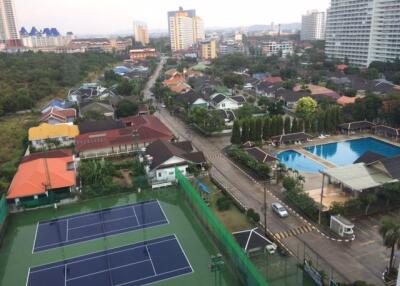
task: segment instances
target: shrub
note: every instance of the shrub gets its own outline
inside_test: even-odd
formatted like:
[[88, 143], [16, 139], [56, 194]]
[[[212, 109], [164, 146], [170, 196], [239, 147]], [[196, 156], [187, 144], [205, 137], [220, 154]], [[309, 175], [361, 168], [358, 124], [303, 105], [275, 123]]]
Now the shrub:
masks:
[[225, 197], [221, 197], [219, 198], [218, 198], [216, 203], [219, 211], [224, 211], [229, 210], [232, 202], [230, 198]]
[[251, 208], [247, 210], [247, 214], [246, 214], [249, 219], [254, 222], [257, 223], [260, 221], [260, 215], [257, 213], [256, 213], [254, 209]]

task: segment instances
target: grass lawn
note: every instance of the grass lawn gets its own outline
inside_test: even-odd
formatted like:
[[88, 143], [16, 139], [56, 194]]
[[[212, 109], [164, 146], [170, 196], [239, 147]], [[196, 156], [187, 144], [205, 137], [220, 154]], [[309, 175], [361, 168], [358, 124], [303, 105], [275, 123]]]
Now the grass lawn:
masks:
[[226, 196], [215, 184], [211, 182], [209, 178], [199, 180], [208, 187], [211, 193], [210, 202], [210, 207], [219, 219], [231, 233], [233, 232], [250, 229], [255, 227], [247, 218], [246, 216], [237, 206], [232, 203], [230, 208], [225, 211], [219, 211], [216, 203], [219, 198]]
[[6, 190], [14, 175], [18, 164], [25, 151], [27, 146], [28, 130], [31, 126], [36, 125], [39, 115], [35, 114], [26, 114], [22, 115], [17, 115], [5, 116], [0, 118], [0, 143], [2, 147], [0, 149], [0, 192]]

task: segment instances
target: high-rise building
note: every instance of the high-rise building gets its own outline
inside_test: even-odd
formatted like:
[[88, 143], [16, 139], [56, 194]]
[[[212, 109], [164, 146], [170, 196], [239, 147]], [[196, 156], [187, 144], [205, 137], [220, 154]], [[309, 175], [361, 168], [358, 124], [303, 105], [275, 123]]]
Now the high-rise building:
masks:
[[193, 46], [193, 44], [202, 40], [205, 38], [204, 28], [204, 24], [201, 18], [197, 16], [195, 10], [184, 10], [181, 6], [178, 11], [172, 11], [168, 12], [168, 20], [171, 48], [173, 52], [185, 50]]
[[134, 22], [134, 36], [135, 42], [140, 43], [144, 46], [145, 46], [149, 44], [149, 36], [148, 29], [146, 24], [141, 22]]
[[15, 8], [15, 4], [13, 0], [0, 0], [0, 41], [4, 41], [12, 45], [14, 41], [15, 44], [19, 39], [19, 35], [16, 22]]
[[326, 21], [325, 12], [319, 12], [315, 10], [314, 11], [310, 11], [305, 15], [302, 16], [301, 39], [302, 40], [321, 40], [325, 39], [325, 29]]
[[400, 1], [392, 0], [331, 0], [331, 5], [328, 11], [326, 30], [326, 46], [325, 51], [327, 56], [331, 58], [343, 59], [347, 58], [350, 63], [358, 66], [365, 67], [374, 61], [383, 61], [392, 60], [400, 56]]

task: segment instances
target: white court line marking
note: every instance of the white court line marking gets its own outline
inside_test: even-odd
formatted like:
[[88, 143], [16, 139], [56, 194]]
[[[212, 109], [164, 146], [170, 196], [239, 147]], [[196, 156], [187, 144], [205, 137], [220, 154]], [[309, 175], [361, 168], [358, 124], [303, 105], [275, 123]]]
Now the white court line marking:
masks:
[[144, 263], [150, 261], [149, 259], [141, 261], [135, 262], [134, 262], [127, 264], [116, 267], [111, 268], [107, 268], [107, 269], [83, 275], [69, 279], [67, 280], [70, 281], [76, 280], [91, 276], [106, 272], [111, 271], [109, 270], [114, 270], [123, 268], [134, 265]]
[[39, 226], [39, 222], [37, 222], [36, 227], [35, 235], [34, 237], [34, 241], [32, 249], [32, 254], [34, 253], [35, 247], [37, 236]]
[[163, 208], [158, 200], [157, 201], [157, 202], [163, 214], [165, 219], [166, 219], [168, 224], [170, 224], [170, 223], [167, 216], [166, 215], [163, 209]]
[[72, 220], [75, 219], [79, 219], [83, 217], [94, 215], [98, 215], [99, 213], [104, 212], [111, 210], [121, 210], [127, 208], [129, 208], [134, 205], [143, 205], [156, 204], [158, 200], [153, 200], [155, 201], [150, 201], [141, 203], [137, 203], [121, 206], [117, 206], [113, 208], [108, 208], [86, 213], [72, 215], [62, 216], [52, 220], [42, 221], [44, 222], [39, 222], [40, 225], [43, 225], [50, 224], [68, 219]]
[[[102, 257], [109, 255], [121, 253], [140, 248], [144, 248], [146, 246], [144, 245], [141, 245], [137, 246], [131, 247], [122, 250], [110, 249], [107, 254], [103, 254], [94, 256], [89, 258], [84, 258], [83, 257], [84, 257], [98, 253], [98, 252], [89, 253], [89, 254], [72, 258], [68, 260], [72, 260], [77, 259], [77, 261], [69, 262], [66, 264], [70, 265]], [[177, 239], [175, 238], [171, 235], [172, 236], [168, 236], [160, 238], [158, 239], [165, 239], [160, 241], [149, 243], [146, 245], [156, 245], [162, 243], [172, 241]], [[58, 265], [36, 270], [31, 271], [31, 273], [34, 273], [46, 271], [54, 268], [58, 268], [64, 265], [60, 264]], [[42, 267], [40, 266], [36, 266], [35, 268]], [[78, 258], [83, 258], [82, 260]], [[41, 265], [44, 266], [46, 265]]]
[[24, 285], [28, 286], [29, 279], [30, 273], [30, 267], [29, 267], [27, 275], [26, 284]]
[[66, 238], [65, 242], [68, 242], [68, 238], [69, 234], [68, 236], [69, 232], [69, 219], [67, 219], [66, 230]]
[[[159, 275], [155, 275], [149, 276], [142, 278], [130, 281], [115, 285], [116, 286], [121, 286], [137, 282], [143, 280], [171, 273], [183, 270], [188, 268], [190, 269], [189, 265], [185, 267], [161, 273]], [[146, 285], [151, 283], [155, 284], [154, 283], [171, 279], [174, 279], [181, 276], [187, 275], [193, 273], [191, 272], [187, 273], [185, 273], [183, 274], [177, 275], [163, 279], [159, 279], [159, 280], [146, 283], [140, 285]]]
[[190, 261], [187, 256], [181, 244], [180, 243], [180, 242], [175, 233], [172, 235], [176, 238], [175, 239], [177, 242], [185, 258], [189, 266], [192, 271], [193, 273], [194, 271], [194, 270], [190, 262]]
[[65, 279], [64, 286], [67, 286], [67, 264], [65, 264], [64, 267], [64, 273]]
[[139, 226], [141, 226], [140, 222], [139, 221], [136, 213], [135, 208], [136, 207], [132, 206], [133, 211], [137, 222], [138, 227]]
[[79, 229], [92, 226], [97, 225], [98, 225], [110, 222], [118, 221], [134, 217], [135, 216], [124, 216], [126, 217], [115, 218], [117, 219], [103, 220], [104, 221], [89, 224], [76, 227], [73, 227], [69, 229], [71, 230]]
[[157, 275], [157, 273], [154, 266], [151, 256], [150, 252], [147, 245], [145, 245], [146, 250], [148, 254], [152, 267], [155, 275]]
[[[142, 229], [145, 225], [147, 229], [148, 227], [146, 226], [150, 225], [157, 224], [153, 226], [159, 226], [161, 222], [165, 222], [165, 220], [158, 220], [160, 221], [156, 221], [138, 226], [133, 226], [126, 228], [119, 229], [106, 232], [97, 233], [93, 235], [91, 235], [69, 240], [68, 242], [83, 240], [83, 242], [85, 242], [92, 239], [85, 239], [87, 238], [94, 237], [93, 239], [99, 238], [105, 236], [102, 234], [108, 234], [117, 233], [119, 234], [121, 230], [124, 234], [125, 230], [131, 229], [135, 230]], [[45, 248], [45, 247], [57, 245], [63, 246], [63, 242], [62, 241], [60, 242], [43, 245], [39, 247], [35, 248], [38, 249]]]

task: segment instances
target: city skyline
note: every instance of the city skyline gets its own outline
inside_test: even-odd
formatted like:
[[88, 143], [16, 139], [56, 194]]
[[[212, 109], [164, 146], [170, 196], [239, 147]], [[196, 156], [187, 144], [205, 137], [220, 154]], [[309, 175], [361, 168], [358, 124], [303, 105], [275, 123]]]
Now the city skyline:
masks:
[[[75, 0], [64, 1], [60, 0], [16, 0], [17, 22], [18, 27], [27, 26], [37, 26], [42, 27], [47, 26], [56, 27], [63, 33], [71, 31], [78, 35], [131, 33], [132, 21], [139, 20], [147, 23], [150, 31], [168, 31], [168, 25], [165, 13], [182, 6], [186, 9], [196, 9], [206, 24], [206, 28], [226, 28], [256, 25], [268, 25], [272, 22], [277, 23], [300, 23], [302, 14], [315, 9], [325, 11], [329, 5], [329, 0], [309, 0], [301, 2], [290, 0], [283, 0], [278, 2], [266, 1], [262, 2], [254, 0], [247, 1], [245, 8], [240, 2], [229, 2], [229, 17], [221, 16], [221, 11], [225, 10], [228, 3], [208, 0], [202, 1], [195, 0], [181, 1], [153, 1], [147, 4], [138, 5], [134, 1], [124, 0], [87, 0], [83, 1]], [[92, 19], [106, 19], [103, 21], [92, 21]], [[51, 9], [51, 14], [49, 8], [57, 5], [57, 9]], [[109, 17], [112, 13], [116, 17]], [[290, 11], [286, 7], [291, 7]]]

